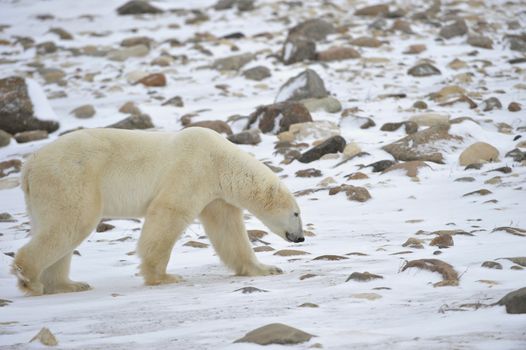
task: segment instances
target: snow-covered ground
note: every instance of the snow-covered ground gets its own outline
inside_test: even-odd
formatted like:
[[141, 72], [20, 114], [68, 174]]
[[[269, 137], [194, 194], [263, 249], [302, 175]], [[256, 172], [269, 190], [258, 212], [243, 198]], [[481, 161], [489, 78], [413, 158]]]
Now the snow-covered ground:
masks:
[[[10, 269], [11, 257], [0, 253], [0, 298], [12, 301], [0, 309], [0, 348], [16, 349], [41, 347], [28, 341], [44, 326], [53, 331], [63, 349], [256, 349], [259, 345], [231, 344], [252, 329], [278, 321], [318, 336], [295, 348], [307, 348], [317, 343], [327, 349], [526, 349], [526, 315], [510, 315], [501, 306], [477, 308], [462, 304], [493, 304], [508, 292], [526, 286], [526, 270], [503, 258], [526, 256], [526, 238], [493, 229], [504, 226], [526, 228], [526, 167], [503, 155], [517, 146], [514, 137], [525, 133], [526, 113], [506, 110], [510, 101], [526, 106], [525, 63], [512, 65], [507, 60], [525, 55], [510, 49], [505, 34], [519, 34], [521, 29], [509, 29], [507, 22], [515, 19], [523, 29], [526, 25], [526, 5], [520, 1], [443, 1], [442, 15], [457, 13], [467, 19], [472, 31], [483, 27], [494, 42], [494, 50], [469, 47], [465, 36], [437, 41], [438, 28], [406, 17], [416, 35], [383, 32], [385, 44], [378, 48], [359, 48], [363, 58], [337, 62], [284, 65], [277, 59], [288, 29], [305, 18], [329, 17], [336, 26], [349, 26], [346, 34], [331, 34], [317, 49], [346, 44], [350, 37], [372, 35], [371, 18], [352, 16], [356, 8], [373, 3], [365, 1], [307, 1], [301, 6], [274, 0], [256, 1], [256, 10], [245, 12], [212, 10], [213, 1], [156, 1], [152, 4], [164, 9], [200, 8], [211, 18], [198, 24], [184, 24], [195, 15], [187, 11], [175, 11], [153, 16], [118, 16], [115, 10], [123, 1], [0, 0], [0, 25], [9, 25], [0, 32], [0, 38], [13, 43], [16, 36], [30, 36], [37, 42], [54, 41], [60, 49], [54, 54], [37, 56], [33, 47], [27, 50], [15, 44], [0, 45], [0, 72], [0, 79], [16, 74], [36, 79], [50, 98], [63, 90], [68, 96], [48, 100], [61, 125], [59, 132], [78, 127], [103, 127], [127, 116], [117, 111], [125, 101], [134, 101], [159, 129], [174, 131], [181, 129], [180, 116], [198, 111], [192, 121], [226, 119], [233, 115], [248, 115], [260, 105], [273, 103], [282, 84], [308, 67], [319, 73], [329, 91], [347, 108], [359, 108], [358, 115], [372, 118], [377, 126], [362, 130], [353, 123], [341, 122], [341, 135], [370, 154], [333, 167], [343, 159], [323, 159], [310, 164], [280, 164], [282, 156], [273, 154], [276, 136], [267, 134], [258, 146], [240, 146], [248, 152], [285, 170], [278, 174], [293, 192], [317, 187], [321, 180], [331, 176], [337, 182], [367, 187], [373, 199], [362, 203], [347, 200], [344, 192], [330, 197], [326, 190], [298, 197], [306, 229], [315, 233], [300, 244], [290, 244], [271, 234], [263, 237], [276, 251], [256, 253], [261, 262], [282, 267], [283, 275], [263, 277], [236, 277], [222, 265], [211, 247], [200, 249], [182, 245], [189, 240], [208, 242], [201, 224], [194, 222], [173, 249], [168, 271], [184, 276], [184, 283], [146, 288], [137, 273], [138, 258], [133, 254], [142, 223], [130, 220], [111, 220], [114, 230], [90, 235], [73, 258], [71, 279], [89, 282], [93, 289], [87, 292], [27, 297], [18, 290]], [[403, 127], [393, 133], [379, 130], [384, 123], [403, 121], [420, 112], [411, 107], [416, 100], [425, 100], [431, 111], [475, 119], [451, 126], [450, 134], [462, 136], [463, 141], [444, 152], [445, 164], [430, 163], [414, 180], [397, 171], [381, 174], [358, 166], [393, 157], [380, 148], [406, 135]], [[0, 190], [0, 211], [12, 214], [17, 222], [0, 223], [0, 252], [11, 253], [27, 242], [29, 226], [20, 187]], [[117, 48], [123, 38], [146, 35], [156, 41], [148, 56], [118, 62], [102, 57], [75, 55], [66, 49], [89, 45]], [[214, 59], [245, 52], [258, 53], [257, 58], [242, 69], [265, 64], [273, 75], [259, 83], [244, 78], [239, 72], [223, 73], [209, 67]], [[427, 96], [447, 85], [461, 85], [477, 103], [496, 95], [504, 108], [483, 113], [482, 108], [470, 109], [465, 102], [441, 107]], [[437, 258], [451, 264], [460, 276], [459, 286], [433, 287], [441, 275], [414, 268], [401, 272], [405, 260]], [[500, 151], [500, 161], [467, 171], [457, 162], [460, 152], [475, 141], [489, 142]], [[167, 87], [151, 88], [127, 83], [126, 76], [134, 71], [163, 72], [168, 78]], [[0, 161], [22, 158], [59, 136], [56, 132], [46, 140], [0, 148]], [[417, 231], [462, 230], [474, 235], [453, 235], [454, 246], [443, 250], [428, 244], [434, 235], [415, 235]], [[406, 70], [423, 58], [432, 59], [443, 74], [421, 79], [406, 74]], [[36, 68], [59, 68], [65, 72], [67, 85], [46, 84]], [[245, 39], [187, 42], [198, 33], [210, 33], [217, 37], [234, 32], [244, 32]], [[431, 2], [399, 0], [392, 3], [411, 14], [429, 7]], [[91, 119], [76, 119], [69, 111], [83, 104], [92, 104], [98, 113]], [[351, 273], [367, 271], [384, 277], [370, 282], [345, 281]], [[168, 68], [149, 64], [164, 51], [177, 58]], [[298, 178], [294, 172], [308, 168], [320, 169], [324, 177]], [[74, 35], [74, 40], [61, 40], [48, 30], [59, 26]], [[401, 246], [410, 236], [425, 240], [423, 250]], [[313, 111], [313, 119], [340, 122], [340, 115]], [[427, 50], [419, 55], [402, 54], [411, 44], [426, 44]], [[273, 254], [280, 249], [300, 249], [310, 254], [284, 257]], [[160, 106], [163, 100], [181, 95], [185, 107]], [[345, 175], [361, 170], [369, 179], [347, 181]], [[267, 229], [247, 213], [247, 229]], [[457, 57], [468, 64], [459, 71], [447, 67]], [[334, 261], [313, 260], [320, 255], [336, 255], [348, 258]], [[503, 266], [501, 270], [481, 267], [483, 261], [497, 261]], [[249, 285], [267, 291], [244, 294], [238, 290]], [[486, 196], [462, 196], [483, 188], [493, 192]], [[511, 166], [512, 173], [486, 172], [502, 166]], [[390, 93], [405, 93], [408, 97], [399, 99], [379, 97]], [[498, 123], [511, 125], [511, 133], [498, 132]], [[501, 184], [486, 184], [486, 180], [500, 175]], [[15, 181], [20, 174], [11, 174], [0, 182]], [[474, 182], [455, 182], [459, 177], [474, 177]], [[176, 39], [183, 44], [172, 48], [167, 39]], [[243, 123], [231, 123], [234, 133], [242, 129]], [[52, 19], [37, 19], [41, 14], [52, 14]], [[318, 307], [298, 307], [305, 303], [315, 303]], [[273, 35], [253, 37], [265, 31]], [[300, 280], [306, 273], [316, 276]]]

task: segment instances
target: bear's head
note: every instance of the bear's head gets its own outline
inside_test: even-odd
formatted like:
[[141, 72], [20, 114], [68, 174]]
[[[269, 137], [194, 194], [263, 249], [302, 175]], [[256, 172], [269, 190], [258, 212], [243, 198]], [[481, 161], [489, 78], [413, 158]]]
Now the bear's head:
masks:
[[298, 243], [304, 241], [302, 223], [300, 210], [296, 202], [294, 197], [284, 185], [280, 184], [272, 188], [267, 195], [267, 199], [264, 204], [264, 209], [255, 214], [271, 231], [288, 241]]

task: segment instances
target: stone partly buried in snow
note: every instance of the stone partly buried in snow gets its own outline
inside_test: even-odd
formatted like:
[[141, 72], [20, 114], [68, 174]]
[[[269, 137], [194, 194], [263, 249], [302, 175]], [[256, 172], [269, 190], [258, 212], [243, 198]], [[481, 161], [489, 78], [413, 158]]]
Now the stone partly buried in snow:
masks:
[[334, 187], [329, 190], [329, 195], [333, 195], [337, 194], [341, 192], [345, 192], [347, 196], [348, 200], [361, 202], [365, 202], [372, 198], [368, 190], [364, 187], [355, 186], [349, 185], [343, 185]]
[[407, 176], [413, 178], [417, 176], [420, 168], [431, 168], [428, 164], [423, 161], [409, 161], [407, 162], [401, 163], [397, 163], [382, 171], [382, 174], [398, 170], [400, 170], [404, 171]]
[[417, 77], [425, 77], [435, 75], [440, 75], [441, 71], [433, 65], [429, 63], [421, 63], [414, 66], [407, 71], [408, 74]]
[[230, 141], [236, 144], [255, 145], [259, 144], [261, 141], [260, 130], [256, 128], [257, 129], [254, 129], [242, 131], [236, 134], [229, 135], [227, 138]]
[[498, 303], [498, 305], [506, 305], [506, 312], [510, 314], [526, 314], [526, 287], [524, 287], [509, 293], [504, 296]]
[[312, 118], [309, 112], [302, 103], [295, 102], [283, 102], [259, 107], [249, 116], [249, 121], [245, 129], [250, 129], [256, 123], [260, 130], [264, 133], [272, 133], [277, 134], [281, 132], [288, 131], [290, 126], [297, 123], [312, 122]]
[[218, 70], [223, 71], [237, 71], [255, 58], [255, 55], [250, 53], [245, 53], [243, 54], [235, 55], [217, 59], [213, 62], [212, 67]]
[[463, 139], [458, 136], [449, 135], [449, 126], [437, 125], [407, 136], [390, 144], [383, 147], [384, 150], [392, 155], [396, 160], [403, 161], [412, 161], [417, 160], [428, 161], [443, 164], [444, 160], [441, 150], [440, 145], [447, 141], [460, 141]]
[[279, 323], [272, 323], [256, 329], [249, 332], [243, 337], [235, 341], [234, 343], [253, 343], [261, 345], [279, 344], [282, 345], [290, 345], [303, 343], [308, 341], [315, 336], [293, 327]]
[[326, 140], [322, 143], [310, 149], [301, 155], [297, 160], [303, 163], [309, 163], [319, 159], [326, 154], [342, 152], [345, 148], [346, 142], [344, 138], [338, 135], [336, 135]]
[[11, 134], [15, 134], [19, 132], [35, 130], [45, 130], [50, 133], [56, 131], [59, 127], [59, 123], [55, 121], [38, 119], [35, 115], [34, 106], [30, 97], [26, 81], [20, 77], [13, 76], [4, 79], [0, 79], [0, 130], [3, 130]]
[[159, 14], [164, 12], [164, 11], [152, 5], [148, 2], [143, 0], [132, 0], [117, 8], [117, 13], [120, 15], [128, 15], [151, 14]]
[[449, 39], [458, 36], [462, 36], [466, 34], [467, 34], [468, 30], [466, 23], [463, 19], [459, 19], [457, 20], [451, 24], [445, 26], [440, 30], [439, 34], [442, 38]]
[[331, 47], [327, 49], [319, 52], [318, 52], [316, 56], [317, 60], [326, 62], [360, 58], [361, 54], [353, 48], [349, 47]]
[[221, 120], [204, 120], [206, 121], [201, 121], [192, 123], [186, 126], [187, 127], [201, 127], [210, 129], [222, 134], [232, 135], [233, 133], [229, 125], [225, 122]]
[[280, 89], [276, 98], [275, 102], [292, 101], [297, 101], [312, 98], [323, 98], [329, 96], [329, 94], [325, 87], [324, 82], [314, 70], [306, 69], [305, 71], [289, 79]]
[[131, 129], [148, 129], [154, 127], [153, 123], [149, 115], [145, 114], [135, 114], [113, 124], [107, 126], [106, 128]]
[[322, 98], [310, 98], [299, 101], [311, 112], [314, 112], [322, 110], [328, 113], [337, 113], [342, 110], [342, 106], [340, 102], [335, 98], [331, 96], [329, 96]]
[[271, 72], [270, 69], [264, 66], [257, 66], [243, 71], [242, 75], [249, 80], [260, 81], [271, 76]]
[[496, 161], [498, 160], [499, 152], [496, 148], [489, 144], [484, 142], [476, 142], [467, 148], [460, 154], [459, 159], [459, 165], [466, 166], [472, 164], [479, 164], [483, 163]]
[[142, 57], [146, 56], [149, 52], [149, 47], [141, 44], [133, 46], [111, 51], [108, 54], [108, 59], [115, 61], [122, 62], [129, 58], [136, 57]]

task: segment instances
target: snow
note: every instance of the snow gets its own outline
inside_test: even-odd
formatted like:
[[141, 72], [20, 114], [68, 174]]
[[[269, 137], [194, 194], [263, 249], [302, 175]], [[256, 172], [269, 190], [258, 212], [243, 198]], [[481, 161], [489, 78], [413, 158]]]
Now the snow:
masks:
[[[232, 343], [250, 330], [278, 321], [316, 335], [310, 342], [291, 348], [304, 349], [318, 342], [326, 349], [526, 349], [526, 315], [509, 315], [503, 307], [455, 310], [468, 303], [492, 304], [511, 291], [525, 286], [526, 270], [514, 270], [506, 257], [525, 256], [526, 238], [492, 230], [501, 226], [525, 227], [525, 167], [503, 156], [519, 142], [512, 140], [526, 120], [524, 112], [510, 113], [505, 107], [514, 100], [526, 106], [523, 65], [509, 66], [507, 60], [521, 55], [510, 50], [501, 33], [520, 33], [512, 30], [488, 31], [495, 41], [495, 50], [478, 49], [476, 57], [463, 37], [445, 41], [435, 40], [437, 29], [415, 21], [411, 26], [418, 36], [392, 35], [386, 38], [389, 43], [377, 49], [360, 48], [363, 59], [308, 65], [319, 73], [329, 91], [347, 108], [357, 108], [356, 116], [373, 118], [377, 126], [363, 131], [353, 116], [339, 124], [343, 138], [357, 143], [368, 155], [334, 168], [342, 159], [326, 159], [307, 164], [280, 164], [282, 157], [274, 154], [275, 135], [262, 135], [262, 144], [241, 147], [261, 160], [285, 168], [279, 175], [292, 192], [313, 188], [329, 176], [337, 182], [367, 187], [373, 198], [365, 203], [349, 202], [343, 193], [331, 197], [325, 190], [298, 198], [305, 228], [316, 234], [300, 244], [291, 244], [270, 233], [262, 239], [276, 249], [301, 249], [311, 254], [297, 257], [279, 257], [270, 252], [256, 253], [261, 262], [282, 267], [284, 275], [263, 277], [238, 277], [221, 264], [212, 248], [198, 249], [182, 245], [189, 240], [207, 242], [203, 228], [197, 221], [191, 225], [174, 248], [168, 271], [184, 276], [182, 284], [145, 287], [137, 269], [139, 262], [134, 252], [142, 223], [129, 220], [110, 220], [117, 228], [103, 233], [94, 232], [77, 249], [81, 255], [73, 257], [71, 279], [88, 282], [94, 289], [86, 292], [28, 297], [21, 294], [10, 271], [11, 257], [0, 253], [0, 298], [13, 301], [0, 309], [0, 349], [43, 348], [27, 342], [45, 326], [59, 339], [59, 349], [260, 349], [257, 345]], [[191, 15], [164, 14], [152, 17], [117, 16], [114, 10], [125, 1], [0, 1], [0, 24], [12, 25], [0, 32], [0, 39], [13, 40], [13, 35], [32, 36], [38, 43], [51, 40], [64, 49], [91, 45], [117, 48], [123, 38], [146, 35], [161, 43], [144, 58], [131, 58], [123, 63], [112, 62], [103, 57], [75, 56], [65, 50], [39, 59], [47, 67], [65, 70], [68, 86], [45, 85], [35, 68], [26, 64], [35, 61], [35, 48], [25, 51], [19, 46], [0, 46], [0, 57], [18, 61], [0, 65], [0, 78], [16, 74], [34, 77], [27, 82], [38, 116], [60, 120], [60, 132], [79, 127], [101, 127], [127, 117], [117, 109], [130, 99], [152, 118], [158, 129], [176, 131], [181, 129], [180, 116], [197, 111], [196, 121], [249, 115], [258, 106], [286, 99], [290, 90], [277, 92], [284, 83], [306, 69], [305, 63], [286, 66], [275, 62], [270, 53], [280, 51], [288, 29], [303, 19], [326, 12], [334, 14], [335, 24], [352, 24], [348, 33], [354, 37], [371, 34], [368, 19], [352, 17], [355, 2], [333, 1], [339, 8], [306, 1], [299, 9], [275, 0], [261, 0], [255, 13], [210, 10], [215, 1], [152, 1], [161, 8], [202, 8], [211, 20], [193, 26], [184, 23]], [[380, 132], [382, 123], [403, 121], [420, 112], [410, 108], [415, 100], [426, 100], [432, 112], [456, 117], [465, 116], [478, 120], [452, 125], [449, 133], [463, 137], [462, 143], [448, 143], [444, 154], [445, 162], [421, 169], [416, 182], [399, 171], [379, 175], [359, 166], [392, 157], [380, 148], [405, 136], [404, 127], [394, 132]], [[18, 222], [0, 223], [0, 252], [14, 252], [28, 241], [28, 222], [21, 189], [0, 189], [0, 212], [11, 213]], [[505, 108], [486, 113], [461, 103], [442, 108], [428, 99], [428, 95], [454, 83], [479, 94], [475, 101], [497, 96]], [[263, 52], [245, 68], [262, 64], [272, 69], [272, 76], [261, 82], [248, 81], [239, 74], [217, 72], [207, 68], [215, 58], [246, 52]], [[470, 13], [503, 27], [513, 18], [526, 26], [522, 5], [490, 0], [478, 7], [466, 2], [445, 2], [461, 13]], [[436, 257], [452, 265], [461, 276], [459, 286], [434, 288], [441, 275], [413, 268], [400, 272], [405, 260]], [[500, 160], [479, 170], [464, 170], [458, 163], [459, 153], [476, 141], [489, 142], [501, 152]], [[240, 51], [232, 52], [228, 42], [202, 43], [214, 56], [206, 56], [189, 43], [176, 48], [163, 41], [174, 38], [182, 42], [206, 31], [218, 36], [241, 31], [248, 37], [234, 42]], [[474, 236], [454, 235], [454, 246], [433, 255], [439, 249], [428, 244], [433, 236], [415, 235], [419, 231], [453, 230], [471, 231]], [[134, 71], [166, 73], [168, 87], [149, 89], [126, 82], [127, 74]], [[55, 132], [48, 140], [0, 147], [0, 161], [23, 158], [59, 136]], [[406, 70], [423, 58], [432, 59], [443, 75], [424, 78], [408, 77]], [[89, 103], [98, 111], [93, 119], [79, 120], [68, 113], [74, 108]], [[384, 276], [382, 280], [363, 282], [344, 282], [351, 273], [366, 271]], [[176, 58], [173, 65], [165, 69], [148, 64], [164, 50]], [[76, 36], [73, 41], [59, 40], [48, 28], [61, 26]], [[322, 170], [322, 178], [297, 178], [294, 172], [312, 167]], [[410, 44], [426, 44], [427, 52], [414, 57], [402, 54]], [[401, 247], [410, 236], [426, 240], [423, 250]], [[347, 42], [336, 33], [318, 45], [318, 50]], [[339, 116], [320, 111], [312, 114], [315, 121], [341, 122]], [[163, 107], [160, 102], [177, 95], [183, 97], [184, 107]], [[412, 0], [395, 1], [400, 7], [425, 9], [429, 4]], [[446, 67], [456, 56], [466, 61], [469, 67], [456, 71]], [[256, 219], [247, 213], [246, 228], [268, 230]], [[360, 170], [370, 178], [347, 182], [343, 176]], [[234, 291], [247, 285], [263, 289], [266, 293], [242, 294]], [[503, 122], [513, 126], [513, 135], [498, 133], [496, 124]], [[312, 260], [327, 253], [349, 258], [337, 261]], [[406, 92], [406, 99], [378, 99], [381, 94]], [[382, 296], [377, 301], [352, 297], [359, 293], [376, 293]], [[503, 270], [481, 268], [486, 259], [501, 263]], [[42, 95], [65, 90], [66, 97], [46, 101]], [[472, 82], [461, 84], [457, 80], [460, 73], [475, 73]], [[493, 192], [487, 196], [462, 196], [483, 187]], [[504, 166], [513, 167], [511, 175], [485, 171]], [[504, 183], [495, 186], [484, 182], [498, 174]], [[8, 181], [18, 181], [19, 173], [0, 179], [0, 188]], [[55, 19], [40, 22], [36, 15], [54, 13]], [[459, 177], [474, 176], [475, 182], [454, 182]], [[217, 84], [229, 84], [229, 94], [215, 88]], [[249, 36], [263, 32], [273, 33], [273, 38]], [[305, 302], [316, 303], [318, 308], [297, 307]], [[244, 122], [233, 123], [234, 132], [242, 130]], [[187, 55], [189, 63], [183, 65], [180, 55]], [[83, 77], [95, 73], [92, 83]], [[308, 272], [317, 276], [300, 280]], [[370, 2], [356, 1], [357, 8]], [[346, 255], [358, 251], [367, 256]], [[392, 255], [406, 250], [412, 254]]]
[[26, 84], [29, 97], [32, 102], [33, 106], [34, 116], [40, 119], [49, 120], [59, 120], [52, 108], [47, 98], [43, 89], [38, 82], [32, 79], [26, 79]]

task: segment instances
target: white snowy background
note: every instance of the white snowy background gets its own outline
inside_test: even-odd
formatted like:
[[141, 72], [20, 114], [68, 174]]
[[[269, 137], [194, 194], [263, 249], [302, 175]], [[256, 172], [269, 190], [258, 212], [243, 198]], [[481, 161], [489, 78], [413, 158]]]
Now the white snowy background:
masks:
[[[438, 28], [409, 19], [416, 35], [392, 33], [380, 39], [389, 42], [378, 48], [359, 48], [363, 59], [307, 64], [323, 78], [327, 89], [347, 108], [359, 107], [361, 116], [373, 118], [377, 127], [363, 130], [351, 123], [341, 125], [341, 134], [348, 142], [353, 141], [371, 155], [333, 168], [342, 159], [329, 159], [308, 163], [279, 164], [282, 157], [273, 155], [276, 136], [262, 135], [262, 144], [241, 148], [284, 169], [279, 175], [292, 192], [312, 188], [325, 178], [368, 188], [373, 199], [362, 203], [347, 200], [343, 193], [331, 197], [325, 190], [298, 198], [306, 228], [316, 234], [300, 244], [290, 244], [271, 234], [263, 237], [276, 251], [256, 253], [261, 262], [282, 267], [283, 275], [263, 277], [236, 277], [220, 263], [212, 248], [200, 249], [182, 245], [190, 239], [208, 243], [201, 225], [195, 221], [175, 246], [168, 270], [186, 278], [181, 284], [146, 287], [137, 273], [138, 258], [133, 254], [142, 223], [129, 220], [108, 221], [117, 228], [92, 235], [80, 245], [72, 263], [71, 279], [89, 282], [92, 291], [26, 298], [16, 287], [15, 277], [10, 274], [11, 253], [27, 242], [29, 226], [20, 187], [0, 190], [0, 212], [9, 212], [17, 221], [0, 225], [0, 298], [12, 301], [0, 309], [0, 349], [42, 348], [38, 343], [27, 343], [43, 327], [48, 327], [58, 339], [60, 349], [257, 349], [258, 345], [232, 343], [250, 330], [277, 321], [318, 336], [294, 348], [304, 349], [318, 343], [326, 349], [526, 349], [526, 315], [509, 315], [502, 306], [476, 309], [461, 304], [492, 304], [510, 291], [526, 286], [526, 270], [509, 269], [516, 264], [501, 258], [526, 256], [526, 238], [492, 230], [501, 226], [526, 227], [525, 167], [503, 155], [517, 146], [513, 138], [521, 132], [499, 133], [497, 124], [504, 121], [515, 130], [526, 125], [525, 112], [511, 113], [506, 108], [513, 101], [526, 105], [524, 64], [511, 66], [508, 59], [525, 56], [510, 50], [504, 34], [521, 33], [507, 28], [506, 21], [515, 20], [526, 27], [526, 6], [523, 1], [441, 1], [451, 11], [457, 10], [472, 21], [485, 20], [493, 26], [486, 34], [494, 39], [494, 50], [476, 49], [466, 44], [466, 37], [436, 41]], [[37, 114], [50, 118], [52, 112], [61, 123], [60, 132], [77, 127], [102, 127], [127, 117], [117, 111], [125, 101], [133, 101], [150, 116], [158, 129], [180, 131], [180, 116], [199, 111], [192, 120], [227, 120], [230, 115], [249, 115], [259, 105], [274, 103], [280, 86], [307, 67], [303, 62], [286, 67], [270, 54], [279, 54], [288, 29], [302, 20], [332, 14], [335, 24], [348, 25], [351, 36], [370, 35], [370, 18], [352, 16], [356, 8], [374, 3], [365, 1], [305, 1], [301, 7], [274, 0], [257, 0], [254, 12], [213, 11], [214, 1], [156, 1], [152, 4], [164, 9], [199, 8], [211, 18], [198, 24], [184, 24], [192, 14], [171, 12], [153, 16], [118, 16], [115, 9], [125, 1], [0, 0], [0, 24], [10, 26], [0, 31], [0, 39], [13, 41], [15, 36], [30, 36], [38, 42], [53, 41], [61, 48], [79, 48], [87, 45], [117, 47], [123, 38], [148, 35], [158, 43], [147, 56], [116, 62], [103, 57], [75, 56], [65, 50], [37, 58], [34, 47], [24, 51], [20, 45], [0, 45], [1, 57], [12, 62], [0, 64], [0, 79], [13, 75], [32, 77], [48, 97], [64, 90], [68, 96], [36, 102]], [[465, 138], [457, 148], [444, 153], [446, 163], [421, 169], [416, 182], [400, 172], [372, 173], [370, 168], [361, 169], [370, 178], [348, 182], [343, 176], [359, 170], [359, 165], [392, 158], [381, 147], [406, 135], [402, 128], [394, 132], [379, 131], [383, 123], [402, 121], [417, 113], [411, 107], [416, 100], [426, 100], [431, 111], [480, 120], [453, 125], [449, 133]], [[463, 72], [474, 73], [472, 81], [461, 84], [466, 90], [481, 94], [477, 101], [496, 95], [505, 108], [486, 112], [462, 104], [440, 107], [426, 96], [454, 83], [458, 72], [447, 67], [456, 57], [469, 63]], [[243, 52], [261, 53], [243, 69], [262, 64], [270, 68], [273, 76], [261, 82], [248, 81], [239, 73], [222, 73], [208, 67], [214, 59]], [[400, 272], [405, 260], [436, 257], [452, 265], [461, 276], [459, 286], [433, 287], [441, 275], [413, 268]], [[476, 140], [490, 143], [500, 151], [500, 161], [467, 171], [457, 163], [460, 152]], [[428, 232], [447, 229], [472, 232], [474, 236], [454, 235], [454, 246], [434, 257], [437, 247], [428, 246], [432, 236], [414, 235], [419, 229]], [[233, 41], [240, 51], [232, 52], [228, 41], [201, 42], [214, 56], [203, 55], [188, 39], [206, 31], [218, 37], [234, 32], [242, 32], [247, 37]], [[46, 140], [0, 148], [0, 161], [22, 158], [58, 137], [58, 131]], [[167, 75], [167, 87], [151, 88], [127, 83], [127, 74], [137, 70]], [[414, 78], [405, 72], [421, 58], [431, 58], [443, 74], [425, 78]], [[34, 68], [37, 63], [49, 68], [61, 68], [66, 74], [67, 87], [46, 83]], [[187, 65], [177, 61], [168, 68], [149, 65], [162, 52], [189, 57]], [[71, 109], [89, 103], [97, 109], [94, 118], [81, 120], [70, 114]], [[430, 2], [401, 0], [390, 3], [412, 12], [429, 7]], [[380, 275], [384, 278], [368, 282], [345, 281], [351, 273], [366, 271]], [[322, 171], [322, 178], [297, 178], [295, 171], [313, 167]], [[279, 249], [300, 249], [310, 254], [283, 258], [272, 254]], [[428, 50], [419, 56], [402, 54], [411, 44], [425, 44]], [[425, 240], [423, 250], [401, 247], [410, 236]], [[49, 32], [50, 27], [62, 27], [75, 36], [68, 42]], [[162, 100], [181, 95], [185, 107], [161, 107]], [[340, 115], [314, 111], [313, 119], [340, 122]], [[332, 34], [318, 49], [346, 42], [340, 34]], [[486, 188], [493, 194], [482, 197], [463, 197], [465, 193]], [[247, 215], [247, 229], [267, 229], [253, 217]], [[327, 253], [349, 258], [336, 261], [312, 260]], [[503, 270], [480, 267], [486, 260], [499, 261]], [[503, 166], [513, 167], [510, 175], [485, 171]], [[236, 290], [249, 286], [268, 291], [244, 294]], [[406, 99], [378, 98], [388, 93], [406, 93]], [[493, 186], [483, 182], [499, 174], [503, 183]], [[175, 38], [184, 44], [174, 48], [164, 41]], [[454, 182], [465, 175], [476, 178], [474, 182]], [[252, 37], [262, 32], [272, 32], [273, 38]], [[13, 174], [0, 181], [16, 181], [20, 174]], [[214, 87], [219, 84], [228, 84], [228, 93]], [[306, 302], [317, 304], [318, 308], [298, 307]], [[52, 14], [51, 20], [36, 19], [41, 14]], [[234, 132], [242, 130], [243, 124], [235, 123]], [[365, 58], [383, 58], [379, 64]], [[300, 281], [304, 274], [317, 275]], [[93, 81], [82, 78], [93, 73]], [[345, 255], [355, 251], [366, 255]]]

